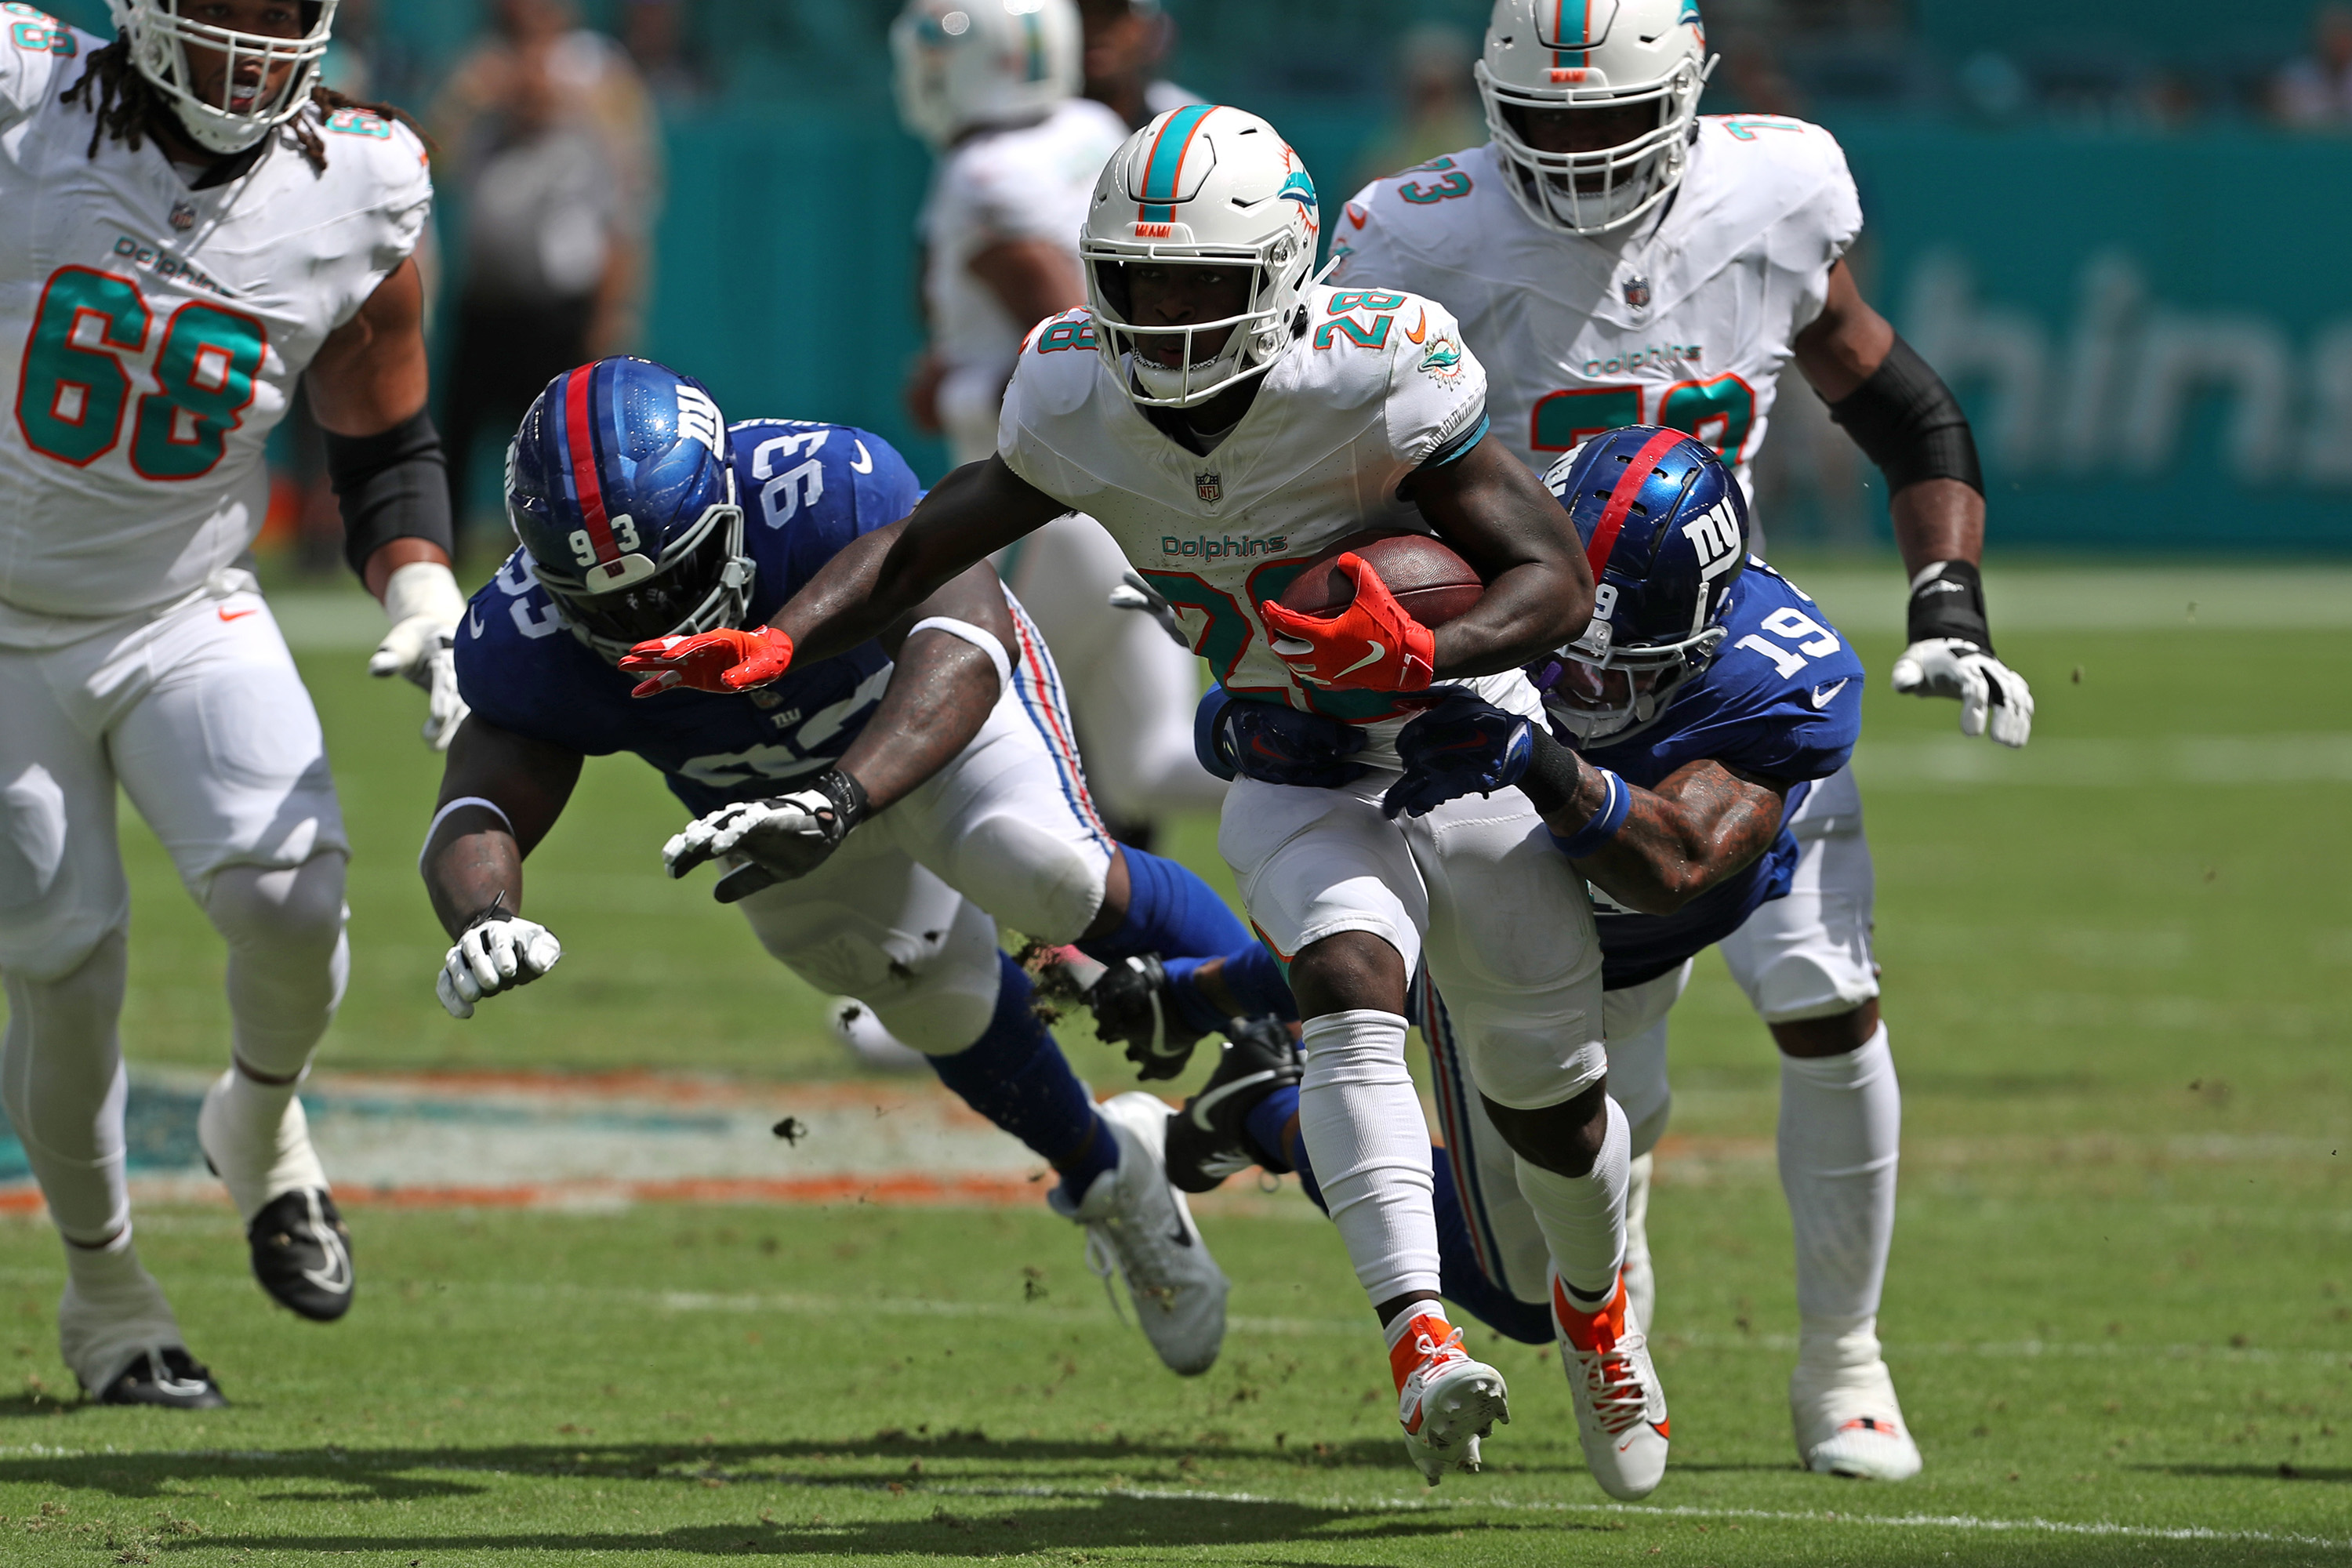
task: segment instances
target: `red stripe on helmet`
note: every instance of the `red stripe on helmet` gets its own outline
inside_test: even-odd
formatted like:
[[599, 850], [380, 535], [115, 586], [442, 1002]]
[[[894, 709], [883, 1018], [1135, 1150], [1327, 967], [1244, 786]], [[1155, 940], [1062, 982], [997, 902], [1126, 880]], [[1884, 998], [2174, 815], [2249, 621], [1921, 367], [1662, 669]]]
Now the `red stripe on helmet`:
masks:
[[610, 527], [594, 455], [590, 394], [593, 365], [577, 367], [568, 374], [564, 399], [565, 436], [570, 453], [575, 493], [598, 563], [608, 563], [618, 559], [620, 552]]
[[1663, 429], [1652, 437], [1627, 467], [1613, 489], [1585, 552], [1596, 584], [1601, 578], [1617, 538], [1638, 492], [1654, 472], [1665, 453], [1686, 437], [1683, 432]]

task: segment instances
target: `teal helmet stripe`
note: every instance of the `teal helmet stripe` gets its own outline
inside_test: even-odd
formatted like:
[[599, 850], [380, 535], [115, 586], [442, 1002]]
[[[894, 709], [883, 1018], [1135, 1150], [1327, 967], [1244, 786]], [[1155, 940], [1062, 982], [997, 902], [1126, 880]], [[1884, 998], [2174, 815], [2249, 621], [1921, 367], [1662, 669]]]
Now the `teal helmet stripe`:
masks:
[[1170, 223], [1174, 219], [1172, 205], [1179, 194], [1179, 176], [1186, 151], [1200, 125], [1213, 110], [1213, 105], [1195, 104], [1174, 110], [1155, 142], [1147, 167], [1139, 201], [1139, 222]]
[[1045, 80], [1049, 73], [1041, 17], [1038, 12], [1033, 11], [1024, 15], [1023, 21], [1028, 60], [1026, 79], [1032, 82]]

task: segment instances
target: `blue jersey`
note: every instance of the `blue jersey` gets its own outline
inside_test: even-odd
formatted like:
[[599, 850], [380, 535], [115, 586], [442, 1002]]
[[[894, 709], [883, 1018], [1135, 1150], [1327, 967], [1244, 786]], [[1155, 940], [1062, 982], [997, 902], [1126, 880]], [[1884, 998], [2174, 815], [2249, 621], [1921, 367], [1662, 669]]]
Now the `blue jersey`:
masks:
[[1812, 781], [1831, 776], [1845, 764], [1859, 736], [1864, 670], [1858, 658], [1806, 595], [1752, 555], [1725, 606], [1726, 640], [1712, 665], [1680, 691], [1657, 726], [1620, 744], [1594, 746], [1583, 755], [1637, 786], [1653, 788], [1692, 761], [1711, 760], [1750, 773], [1796, 782], [1786, 800], [1783, 826], [1765, 856], [1669, 916], [1644, 915], [1614, 907], [1595, 889], [1595, 914], [1603, 953], [1604, 988], [1622, 989], [1664, 974], [1737, 929], [1759, 905], [1788, 892], [1799, 848], [1786, 825]]
[[[871, 716], [890, 677], [891, 662], [873, 641], [827, 661], [796, 665], [772, 685], [734, 695], [677, 689], [644, 700], [629, 697], [636, 678], [620, 672], [565, 630], [519, 549], [472, 601], [455, 644], [459, 690], [477, 716], [504, 730], [585, 755], [635, 752], [660, 771], [679, 800], [698, 816], [730, 802], [769, 797], [836, 763]], [[745, 549], [757, 568], [748, 608], [749, 624], [763, 623], [849, 542], [908, 514], [922, 493], [913, 473], [892, 447], [870, 433], [843, 426], [795, 421], [749, 421], [730, 426], [734, 475], [745, 516]]]

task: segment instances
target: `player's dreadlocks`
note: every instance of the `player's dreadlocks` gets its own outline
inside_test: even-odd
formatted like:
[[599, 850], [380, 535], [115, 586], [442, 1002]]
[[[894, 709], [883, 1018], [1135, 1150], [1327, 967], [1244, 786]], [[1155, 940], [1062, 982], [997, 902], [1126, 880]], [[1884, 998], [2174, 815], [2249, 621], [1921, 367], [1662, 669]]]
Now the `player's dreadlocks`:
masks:
[[[84, 75], [62, 95], [62, 101], [85, 103], [94, 110], [94, 125], [86, 154], [94, 158], [103, 140], [118, 140], [135, 152], [142, 144], [151, 115], [170, 115], [170, 105], [131, 62], [128, 37], [121, 37], [89, 54]], [[424, 141], [423, 132], [407, 113], [393, 105], [358, 100], [320, 83], [313, 85], [310, 98], [324, 115], [345, 108], [405, 125]], [[315, 125], [299, 114], [277, 129], [290, 139], [314, 172], [324, 172], [328, 153]]]

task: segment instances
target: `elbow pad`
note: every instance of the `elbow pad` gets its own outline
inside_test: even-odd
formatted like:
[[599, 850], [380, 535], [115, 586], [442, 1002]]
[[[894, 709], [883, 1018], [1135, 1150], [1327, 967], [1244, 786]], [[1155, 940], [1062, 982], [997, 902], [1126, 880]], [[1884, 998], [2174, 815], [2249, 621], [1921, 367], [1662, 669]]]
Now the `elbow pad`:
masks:
[[1981, 494], [1985, 493], [1978, 455], [1967, 417], [1943, 379], [1897, 334], [1882, 365], [1848, 396], [1829, 405], [1829, 413], [1885, 476], [1890, 495], [1923, 479], [1953, 479]]
[[346, 530], [345, 557], [353, 573], [364, 578], [367, 560], [381, 547], [394, 539], [412, 537], [431, 542], [454, 559], [455, 546], [450, 500], [442, 442], [427, 414], [421, 410], [410, 419], [377, 435], [354, 437], [324, 433], [327, 468]]

